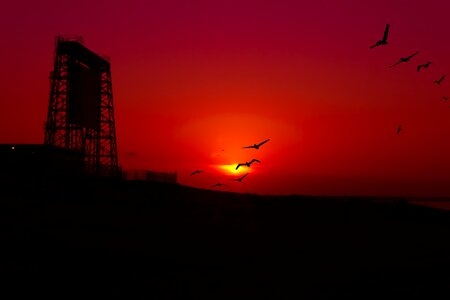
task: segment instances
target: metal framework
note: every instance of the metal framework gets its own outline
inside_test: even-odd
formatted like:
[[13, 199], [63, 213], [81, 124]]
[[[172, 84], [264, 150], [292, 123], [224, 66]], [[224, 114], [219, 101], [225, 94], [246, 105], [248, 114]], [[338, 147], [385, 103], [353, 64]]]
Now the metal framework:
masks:
[[[54, 68], [50, 75], [51, 85], [48, 113], [45, 130], [44, 144], [75, 150], [82, 152], [84, 157], [85, 169], [89, 174], [107, 176], [117, 176], [119, 172], [113, 102], [111, 70], [109, 59], [102, 58], [81, 44], [83, 40], [58, 36], [56, 40]], [[94, 71], [100, 77], [99, 105], [97, 125], [93, 128], [81, 123], [74, 122], [70, 119], [68, 102], [71, 86], [70, 79], [71, 73], [70, 65], [74, 62], [79, 63]]]

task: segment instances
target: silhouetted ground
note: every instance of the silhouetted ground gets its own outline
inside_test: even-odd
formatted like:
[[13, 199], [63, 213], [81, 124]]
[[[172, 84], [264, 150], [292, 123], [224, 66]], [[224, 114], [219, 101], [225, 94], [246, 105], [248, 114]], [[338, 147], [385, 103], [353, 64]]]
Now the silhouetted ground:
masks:
[[138, 182], [81, 181], [68, 188], [57, 182], [58, 189], [29, 184], [4, 186], [0, 203], [1, 249], [0, 269], [3, 276], [1, 294], [11, 294], [6, 299], [87, 299], [302, 299], [380, 299], [388, 297], [415, 299], [448, 299], [450, 291], [450, 215], [448, 211], [412, 205], [400, 199], [328, 197], [267, 197], [201, 190], [175, 185]]

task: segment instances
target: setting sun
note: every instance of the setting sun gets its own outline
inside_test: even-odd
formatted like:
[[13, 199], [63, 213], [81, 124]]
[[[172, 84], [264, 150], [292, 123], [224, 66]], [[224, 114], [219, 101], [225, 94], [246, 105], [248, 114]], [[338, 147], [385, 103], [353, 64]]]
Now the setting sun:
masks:
[[249, 167], [244, 166], [240, 166], [236, 171], [237, 162], [236, 164], [220, 165], [216, 165], [215, 167], [219, 170], [229, 175], [234, 175], [238, 174], [247, 173], [251, 172]]

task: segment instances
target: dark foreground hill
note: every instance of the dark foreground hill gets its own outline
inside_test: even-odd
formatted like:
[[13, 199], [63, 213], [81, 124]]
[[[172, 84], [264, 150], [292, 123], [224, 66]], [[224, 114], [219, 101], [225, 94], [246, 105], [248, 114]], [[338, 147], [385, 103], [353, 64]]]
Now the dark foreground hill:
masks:
[[341, 197], [284, 197], [247, 195], [200, 190], [181, 186], [139, 182], [83, 181], [65, 185], [61, 183], [43, 185], [23, 184], [4, 185], [0, 203], [1, 249], [0, 267], [2, 278], [1, 299], [25, 298], [62, 299], [323, 299], [378, 299], [388, 297], [422, 299], [448, 299], [450, 293], [450, 212], [410, 204], [400, 199], [351, 198]]

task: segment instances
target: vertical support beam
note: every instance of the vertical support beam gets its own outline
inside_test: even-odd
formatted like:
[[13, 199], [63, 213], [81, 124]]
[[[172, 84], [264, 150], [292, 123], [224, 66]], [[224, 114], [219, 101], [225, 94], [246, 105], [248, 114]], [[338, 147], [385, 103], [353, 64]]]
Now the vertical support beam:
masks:
[[119, 172], [117, 147], [116, 142], [116, 136], [114, 112], [112, 86], [112, 77], [110, 68], [108, 68], [102, 73], [101, 80], [101, 89], [100, 114], [100, 134], [98, 142], [98, 150], [99, 164], [103, 170], [102, 173], [107, 172], [105, 173], [113, 176], [117, 176]]
[[51, 81], [52, 79], [48, 113], [45, 128], [44, 144], [68, 148], [67, 132], [67, 121], [66, 117], [68, 81], [68, 70], [67, 57], [59, 53], [59, 48], [60, 38], [58, 37], [56, 46], [55, 55], [54, 69], [51, 75]]

